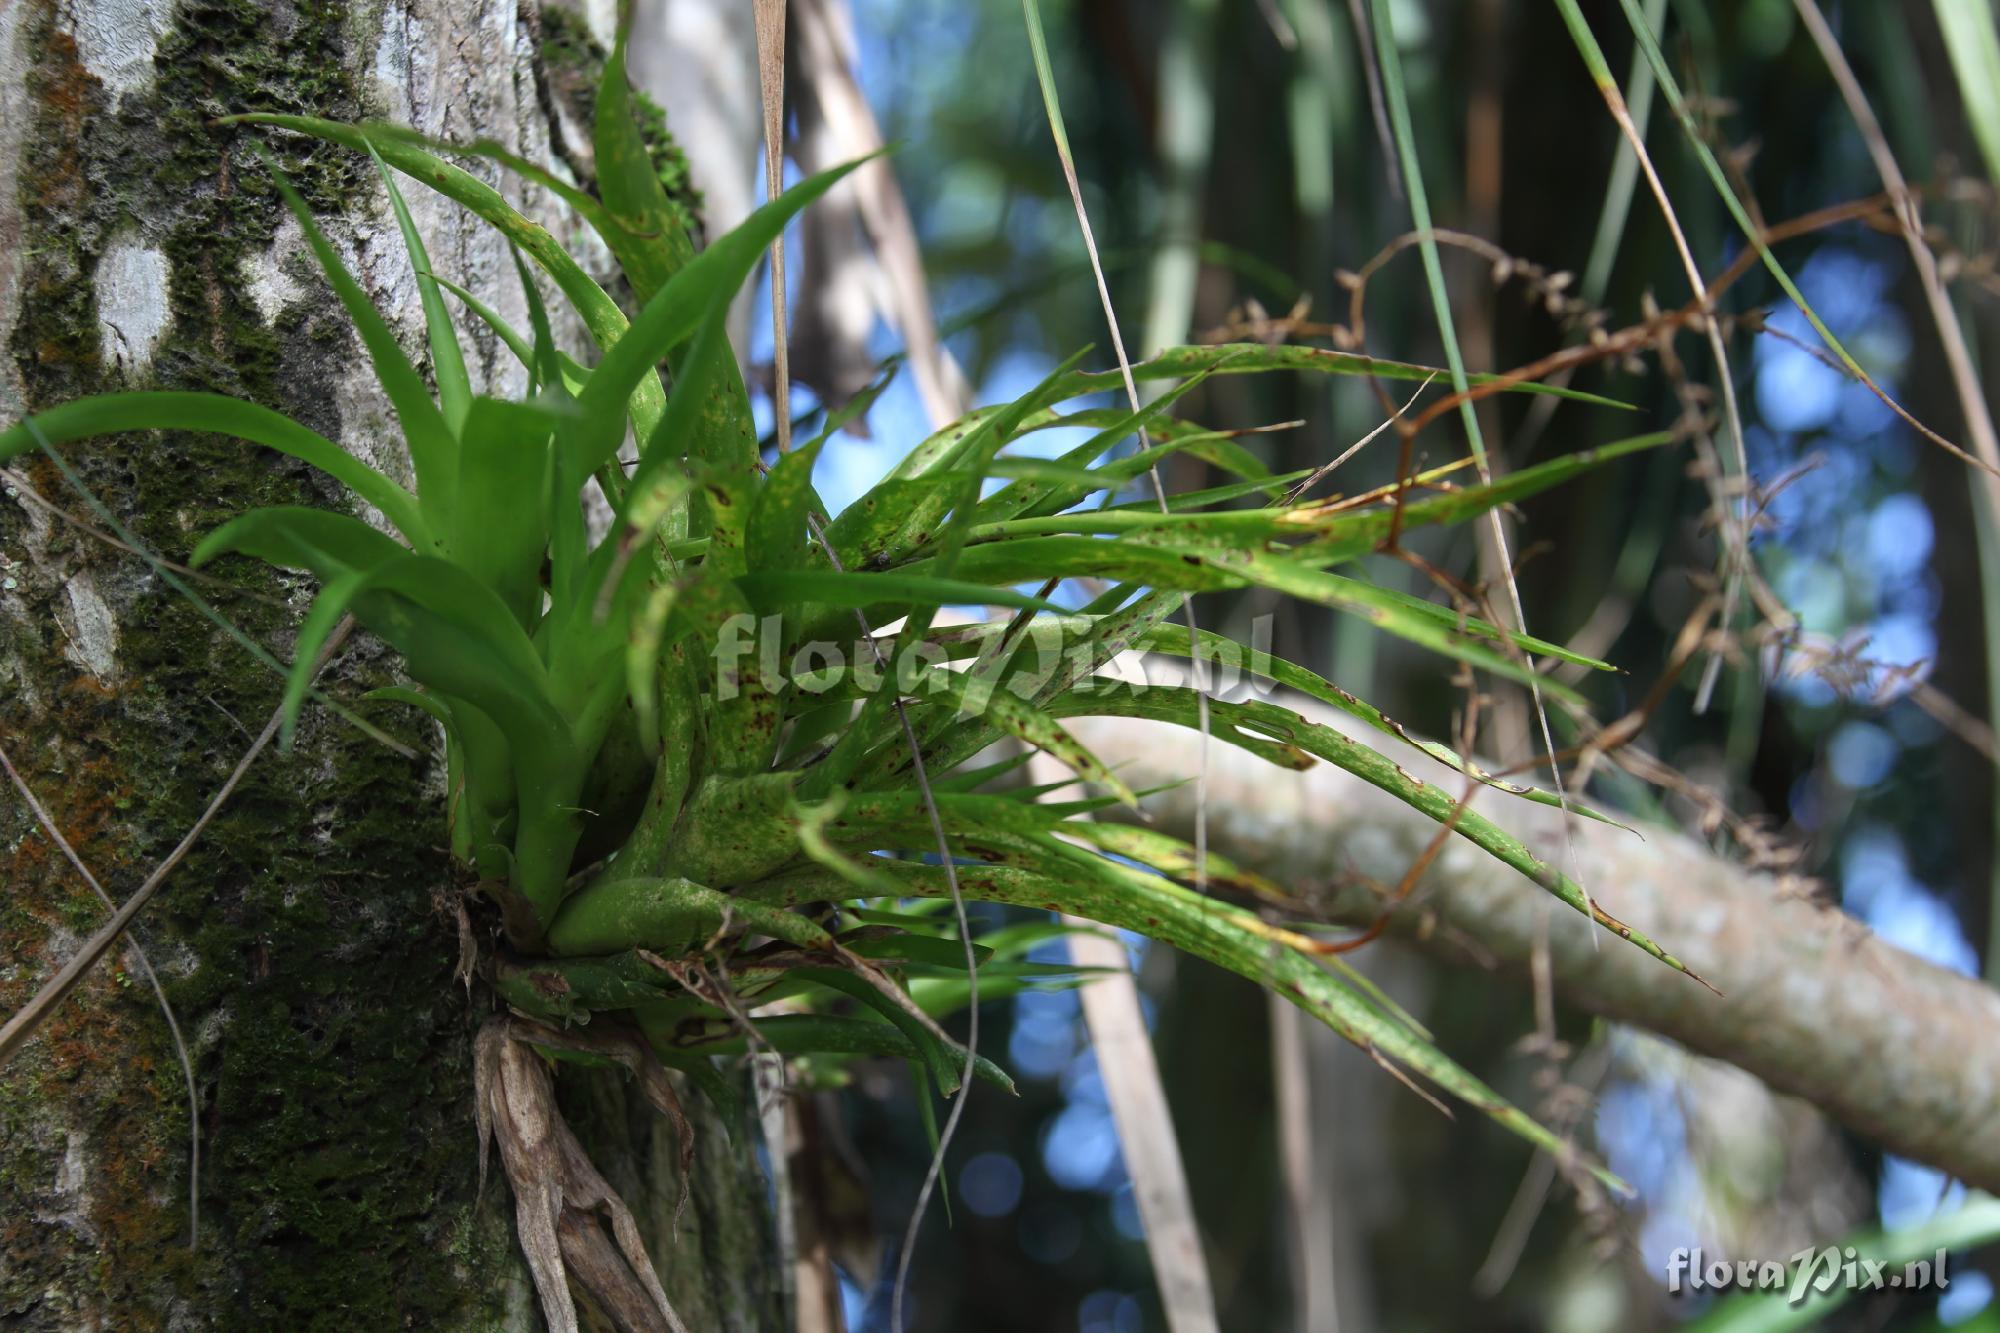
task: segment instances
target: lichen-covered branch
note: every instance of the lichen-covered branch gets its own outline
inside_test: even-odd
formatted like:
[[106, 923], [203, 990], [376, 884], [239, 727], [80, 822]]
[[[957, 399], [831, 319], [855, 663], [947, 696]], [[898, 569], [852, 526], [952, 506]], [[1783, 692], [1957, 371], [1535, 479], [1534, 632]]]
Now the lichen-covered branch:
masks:
[[[1878, 938], [1858, 921], [1740, 868], [1673, 831], [1646, 829], [1642, 835], [1579, 819], [1573, 833], [1581, 879], [1610, 912], [1659, 941], [1718, 989], [1718, 996], [1637, 951], [1595, 938], [1590, 925], [1525, 878], [1460, 840], [1445, 849], [1392, 921], [1396, 933], [1456, 962], [1490, 961], [1525, 978], [1537, 937], [1546, 928], [1558, 999], [1645, 1028], [1757, 1075], [1774, 1088], [1804, 1098], [1856, 1132], [1980, 1188], [2000, 1189], [2000, 996], [1979, 981], [1942, 970]], [[1371, 921], [1380, 900], [1368, 883], [1395, 885], [1437, 831], [1435, 822], [1338, 768], [1286, 774], [1231, 746], [1212, 746], [1207, 784], [1209, 845], [1294, 891], [1321, 900], [1336, 920]], [[1117, 719], [1081, 719], [1070, 724], [1077, 736], [1137, 789], [1175, 781], [1197, 771], [1199, 736], [1179, 728]], [[1565, 857], [1559, 812], [1481, 791], [1477, 807], [1555, 864]], [[1165, 830], [1189, 837], [1194, 823], [1195, 786], [1186, 783], [1145, 798], [1144, 809]], [[1405, 748], [1391, 755], [1410, 773], [1458, 794], [1464, 779]], [[1309, 701], [1287, 700], [1313, 720], [1353, 731], [1348, 721]]]

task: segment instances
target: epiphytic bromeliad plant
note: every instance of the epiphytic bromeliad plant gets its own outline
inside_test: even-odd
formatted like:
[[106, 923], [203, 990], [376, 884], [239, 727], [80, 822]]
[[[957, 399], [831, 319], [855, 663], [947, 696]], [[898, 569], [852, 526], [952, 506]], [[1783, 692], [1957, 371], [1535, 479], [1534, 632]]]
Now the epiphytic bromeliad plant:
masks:
[[[1059, 925], [1014, 926], [970, 947], [933, 908], [955, 896], [1065, 913], [1145, 934], [1270, 986], [1379, 1058], [1425, 1078], [1546, 1148], [1564, 1145], [1436, 1050], [1413, 1023], [1306, 934], [1287, 890], [1147, 827], [1089, 817], [1135, 795], [1062, 728], [1068, 716], [1113, 714], [1198, 726], [1289, 769], [1330, 761], [1393, 793], [1676, 968], [1498, 827], [1361, 744], [1271, 703], [1205, 701], [1188, 687], [1120, 685], [1102, 670], [1123, 653], [1225, 656], [1233, 645], [1168, 623], [1190, 593], [1259, 586], [1333, 608], [1500, 676], [1526, 679], [1529, 653], [1605, 665], [1339, 572], [1415, 525], [1456, 523], [1667, 437], [1646, 436], [1458, 490], [1436, 475], [1337, 503], [1299, 500], [1228, 436], [1171, 417], [1179, 394], [1209, 375], [1279, 370], [1423, 379], [1423, 368], [1292, 347], [1181, 347], [1132, 369], [1141, 379], [1179, 382], [1142, 411], [1061, 408], [1116, 381], [1067, 364], [1016, 402], [977, 410], [917, 446], [861, 500], [836, 517], [821, 512], [811, 474], [827, 432], [766, 465], [722, 323], [730, 301], [782, 226], [851, 168], [809, 179], [697, 254], [650, 167], [615, 52], [596, 106], [597, 198], [506, 158], [566, 198], [604, 239], [638, 303], [632, 319], [548, 234], [408, 132], [274, 115], [247, 118], [375, 156], [418, 271], [434, 394], [272, 163], [272, 172], [365, 345], [403, 434], [414, 484], [406, 488], [305, 427], [252, 403], [201, 393], [119, 393], [61, 405], [0, 436], [0, 458], [92, 436], [166, 427], [226, 433], [298, 457], [338, 479], [397, 535], [345, 514], [298, 507], [250, 511], [204, 538], [194, 560], [242, 552], [319, 578], [285, 693], [287, 728], [305, 699], [320, 647], [349, 615], [398, 649], [414, 687], [382, 693], [433, 715], [446, 737], [451, 846], [469, 882], [498, 907], [504, 939], [482, 966], [511, 1013], [481, 1036], [481, 1123], [499, 1137], [528, 1254], [553, 1325], [575, 1326], [565, 1270], [582, 1271], [562, 1209], [604, 1207], [633, 1281], [594, 1299], [651, 1301], [672, 1320], [627, 1213], [580, 1153], [532, 1145], [523, 1117], [553, 1114], [550, 1055], [627, 1064], [663, 1109], [679, 1114], [662, 1063], [721, 1101], [733, 1095], [713, 1061], [754, 1043], [791, 1056], [901, 1055], [951, 1093], [966, 1069], [1003, 1085], [1007, 1076], [946, 1037], [937, 1019], [978, 990], [989, 995], [1046, 979], [1020, 955]], [[432, 272], [391, 171], [433, 187], [500, 230], [552, 283], [597, 344], [594, 366], [558, 351], [532, 270], [521, 267], [534, 325], [523, 333]], [[503, 339], [529, 370], [529, 392], [514, 402], [472, 393], [446, 290]], [[1161, 458], [1185, 451], [1240, 480], [1158, 504], [1118, 497]], [[1408, 744], [1403, 729], [1306, 669], [1271, 661], [1261, 671]], [[1003, 779], [1033, 750], [1060, 760], [1093, 794], [1057, 803]], [[1088, 427], [1089, 440], [1054, 462], [1006, 454], [1028, 431]], [[1054, 579], [1094, 581], [1106, 590], [1079, 612], [1043, 601]], [[938, 625], [940, 606], [1001, 607], [987, 623]], [[805, 645], [859, 642], [862, 655], [839, 671]]]

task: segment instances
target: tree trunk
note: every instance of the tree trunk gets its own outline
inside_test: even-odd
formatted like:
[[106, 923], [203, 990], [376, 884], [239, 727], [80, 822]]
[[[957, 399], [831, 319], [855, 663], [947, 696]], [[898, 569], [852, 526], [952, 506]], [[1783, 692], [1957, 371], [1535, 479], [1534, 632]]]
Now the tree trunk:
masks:
[[[532, 1327], [539, 1323], [499, 1174], [478, 1188], [469, 1039], [491, 1001], [453, 980], [459, 950], [439, 772], [427, 726], [357, 697], [393, 677], [388, 655], [358, 634], [322, 675], [321, 686], [414, 748], [407, 759], [325, 708], [308, 708], [293, 750], [264, 756], [137, 927], [178, 1015], [193, 1064], [201, 1154], [199, 1248], [190, 1248], [188, 1095], [166, 1025], [130, 954], [109, 957], [0, 1075], [0, 1323], [10, 1327]], [[213, 119], [249, 109], [391, 118], [464, 140], [490, 135], [537, 161], [553, 160], [541, 16], [529, 0], [14, 0], [0, 5], [0, 405], [6, 417], [115, 387], [203, 388], [267, 403], [397, 472], [401, 450], [354, 336], [248, 150], [256, 135]], [[192, 823], [276, 705], [280, 681], [138, 557], [83, 530], [110, 527], [48, 457], [12, 469], [0, 513], [0, 744], [113, 898], [124, 898]], [[764, 1194], [745, 1126], [731, 1135], [696, 1097], [696, 1189], [675, 1244], [671, 1130], [633, 1114], [619, 1085], [578, 1085], [599, 1162], [652, 1230], [667, 1291], [692, 1328], [776, 1327]], [[65, 462], [141, 545], [172, 562], [229, 515], [261, 503], [344, 503], [324, 480], [289, 460], [217, 437], [156, 433], [65, 450]], [[0, 813], [0, 1003], [15, 1010], [107, 914], [10, 789]], [[418, 351], [411, 272], [373, 172], [356, 156], [274, 135], [272, 144], [371, 292]], [[519, 315], [522, 299], [500, 240], [421, 189], [406, 190], [439, 270]], [[311, 585], [236, 559], [193, 587], [240, 630], [283, 656]], [[472, 372], [492, 383], [515, 371], [489, 340], [475, 342]]]

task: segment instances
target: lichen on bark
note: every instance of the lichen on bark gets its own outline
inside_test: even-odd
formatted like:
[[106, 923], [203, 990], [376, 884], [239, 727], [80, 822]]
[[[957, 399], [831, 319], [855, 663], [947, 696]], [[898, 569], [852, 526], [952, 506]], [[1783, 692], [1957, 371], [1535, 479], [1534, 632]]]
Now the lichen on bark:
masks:
[[[496, 1208], [475, 1213], [465, 994], [450, 981], [456, 942], [432, 897], [448, 883], [439, 803], [421, 798], [427, 771], [325, 715], [309, 718], [292, 753], [265, 757], [147, 914], [142, 931], [194, 1048], [205, 1152], [202, 1248], [188, 1252], [186, 1095], [149, 992], [112, 966], [91, 979], [0, 1077], [0, 1313], [27, 1326], [373, 1327], [483, 1325], [499, 1317], [494, 1273], [505, 1259]], [[116, 96], [85, 64], [62, 11], [38, 2], [21, 29], [32, 119], [18, 148], [23, 261], [6, 349], [29, 409], [118, 386], [204, 388], [263, 402], [337, 435], [334, 384], [354, 354], [351, 332], [329, 300], [295, 302], [270, 326], [246, 291], [246, 263], [271, 242], [280, 213], [218, 114], [273, 106], [344, 118], [360, 113], [345, 5], [182, 0], [167, 13], [147, 81]], [[0, 735], [60, 823], [114, 894], [128, 893], [194, 818], [276, 702], [279, 682], [135, 559], [11, 502], [0, 523], [13, 584], [0, 606]], [[168, 560], [183, 560], [197, 535], [249, 505], [337, 500], [298, 464], [219, 438], [169, 433], [78, 446], [67, 458], [107, 507]], [[0, 808], [0, 1004], [15, 1008], [103, 915], [16, 802]], [[96, 271], [120, 237], [166, 256], [165, 318], [152, 346], [107, 360]], [[242, 561], [218, 566], [204, 594], [253, 638], [283, 648], [304, 589]], [[86, 576], [116, 629], [114, 664], [102, 678], [74, 661], [65, 589]], [[291, 169], [316, 208], [338, 213], [357, 187], [353, 162], [288, 144]], [[345, 696], [391, 678], [380, 648], [358, 640], [330, 673]], [[47, 459], [24, 467], [37, 491], [75, 511], [83, 506]]]
[[[139, 926], [192, 1044], [204, 1151], [201, 1249], [186, 1249], [188, 1105], [164, 1027], [145, 988], [107, 962], [0, 1076], [0, 1322], [32, 1327], [518, 1327], [535, 1322], [499, 1185], [477, 1195], [469, 1037], [492, 1001], [457, 985], [444, 812], [432, 763], [400, 757], [326, 711], [309, 709], [291, 753], [264, 757]], [[546, 152], [546, 54], [535, 6], [494, 0], [70, 0], [20, 0], [0, 21], [0, 61], [23, 78], [0, 96], [0, 178], [19, 185], [0, 205], [0, 236], [19, 233], [19, 265], [0, 264], [0, 405], [28, 410], [119, 387], [205, 389], [267, 404], [392, 467], [396, 448], [346, 318], [307, 268], [241, 129], [215, 123], [230, 112], [274, 109], [346, 119], [385, 114], [466, 138], [515, 127]], [[145, 566], [15, 495], [0, 512], [0, 738], [112, 894], [123, 897], [194, 819], [276, 702], [280, 682]], [[775, 1328], [781, 1314], [749, 1125], [730, 1132], [699, 1098], [694, 1198], [674, 1238], [670, 1130], [635, 1116], [615, 1083], [589, 1086], [592, 1151], [635, 1197], [676, 1305], [707, 1329]], [[297, 463], [220, 437], [155, 432], [66, 450], [88, 489], [160, 556], [183, 561], [199, 536], [245, 508], [279, 503], [346, 504], [336, 489]], [[17, 1007], [104, 917], [21, 806], [0, 801], [0, 1006]], [[396, 293], [409, 276], [365, 161], [282, 136], [271, 147], [408, 334]], [[244, 561], [219, 561], [201, 593], [251, 637], [284, 654], [312, 585]], [[494, 302], [518, 301], [503, 245], [420, 192], [412, 200], [438, 263], [479, 288], [506, 272]], [[381, 646], [358, 634], [324, 679], [349, 702], [395, 670]], [[75, 512], [86, 508], [48, 459], [19, 461], [34, 491]], [[512, 370], [492, 341], [472, 334], [475, 381], [504, 386]], [[428, 755], [432, 738], [410, 717], [377, 708], [373, 719]]]

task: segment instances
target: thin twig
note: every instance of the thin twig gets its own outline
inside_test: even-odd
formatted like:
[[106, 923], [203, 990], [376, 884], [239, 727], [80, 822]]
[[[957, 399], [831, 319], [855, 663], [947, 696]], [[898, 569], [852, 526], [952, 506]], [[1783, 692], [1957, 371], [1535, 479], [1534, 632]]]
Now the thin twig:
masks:
[[[965, 954], [968, 985], [974, 1000], [970, 1006], [964, 1070], [923, 1183], [904, 1240], [893, 1298], [893, 1326], [900, 1331], [903, 1292], [916, 1235], [975, 1077], [978, 1036], [977, 960], [961, 889], [923, 759], [921, 745], [900, 694], [891, 700], [912, 759], [913, 769], [946, 876]], [[781, 186], [784, 39], [784, 0], [758, 0], [756, 8], [760, 70], [766, 135], [767, 192], [775, 199]], [[788, 350], [785, 318], [783, 236], [774, 239], [772, 257], [775, 394], [774, 412], [780, 452], [790, 451]], [[827, 538], [820, 516], [808, 511], [808, 526], [837, 572], [844, 572], [834, 545]], [[854, 616], [879, 668], [886, 666], [864, 613], [856, 607]], [[783, 1144], [773, 1146], [773, 1153], [782, 1153]]]
[[[64, 521], [86, 535], [108, 546], [149, 560], [154, 559], [147, 551], [93, 525], [42, 496], [26, 475], [13, 468], [0, 468], [0, 479], [17, 493], [17, 497]], [[235, 586], [206, 573], [162, 558], [158, 560], [159, 565], [186, 578], [206, 583], [247, 599], [273, 606], [284, 607], [290, 605], [282, 599]]]
[[[1180, 1164], [1169, 1125], [1164, 1146], [1154, 1142], [1150, 1156], [1144, 1146], [1168, 1115], [1156, 1069], [1150, 1078], [1111, 1080], [1114, 1115], [1122, 1131], [1139, 1135], [1139, 1160], [1135, 1166], [1145, 1207], [1151, 1171], [1151, 1193], [1179, 1194], [1180, 1209], [1157, 1210], [1163, 1200], [1155, 1197], [1148, 1222], [1164, 1233], [1151, 1238], [1156, 1257], [1183, 1270], [1158, 1274], [1170, 1324], [1177, 1329], [1214, 1329], [1213, 1299], [1187, 1208], [1185, 1180], [1172, 1178]], [[1023, 11], [1048, 123], [1090, 264], [1131, 412], [1138, 419], [1142, 406], [1065, 131], [1036, 0], [1023, 0]], [[1206, 893], [1208, 849], [1207, 789], [1212, 745], [1208, 671], [1201, 645], [1193, 595], [1182, 600], [1200, 738], [1195, 791], [1193, 887], [1198, 895]], [[1123, 1011], [1103, 1009], [1087, 995], [1085, 1002], [1093, 1039], [1108, 1035], [1112, 1042], [1135, 1039], [1131, 1028], [1138, 1009], [1129, 976]], [[1152, 464], [1147, 471], [1159, 513], [1171, 513], [1158, 465]], [[1142, 451], [1152, 447], [1142, 418], [1136, 430]], [[1138, 1045], [1150, 1056], [1142, 1023], [1135, 1034]], [[1166, 1160], [1166, 1178], [1159, 1178], [1162, 1154]], [[1186, 335], [1185, 322], [1174, 338]]]
[[[972, 931], [951, 850], [924, 765], [924, 753], [901, 697], [895, 697], [894, 707], [924, 806], [952, 896], [952, 909], [958, 918], [958, 936], [966, 948], [966, 984], [973, 993], [966, 1028], [966, 1065], [919, 1192], [896, 1271], [893, 1326], [902, 1330], [902, 1296], [918, 1229], [944, 1166], [944, 1158], [971, 1093], [980, 1042], [980, 1006], [978, 1002], [978, 958], [972, 946]], [[764, 91], [764, 180], [773, 199], [782, 185], [782, 131], [784, 127], [784, 0], [757, 0], [758, 70]], [[792, 443], [786, 327], [784, 323], [784, 235], [772, 241], [772, 293], [769, 312], [772, 325], [772, 363], [776, 372], [776, 402], [773, 413], [778, 423], [778, 451], [787, 453]], [[836, 572], [845, 572], [818, 515], [807, 512], [808, 525]], [[854, 619], [879, 668], [887, 666], [866, 615], [856, 605]]]
[[[0, 1027], [0, 1068], [22, 1046], [118, 939], [195, 844], [229, 799], [249, 769], [276, 736], [285, 714], [282, 706], [276, 710], [186, 835], [106, 924], [39, 990], [32, 1000]], [[352, 618], [344, 618], [323, 647], [313, 670], [316, 675], [352, 630]]]
[[[1850, 110], [1893, 205], [1893, 212], [1916, 269], [1948, 363], [1967, 429], [1979, 459], [1990, 469], [2000, 470], [2000, 442], [1960, 325], [1923, 231], [1914, 195], [1853, 72], [1814, 0], [1794, 0], [1795, 6]], [[1988, 493], [2000, 514], [2000, 482], [1990, 470], [1986, 479]]]
[[[1555, 1156], [1537, 1151], [1523, 1177], [1489, 1247], [1488, 1255], [1473, 1277], [1472, 1290], [1485, 1298], [1495, 1297], [1513, 1275], [1560, 1166]], [[1578, 1074], [1576, 1086], [1593, 1093], [1608, 1070], [1612, 1051], [1610, 1041], [1599, 1039], [1576, 1061], [1572, 1071]]]
[[[82, 478], [44, 435], [34, 417], [26, 416], [21, 421], [37, 439], [40, 448], [100, 520], [120, 537], [124, 546], [144, 559], [166, 584], [254, 657], [259, 663], [282, 678], [290, 675], [290, 668], [192, 589], [161, 556], [149, 549], [87, 485]], [[391, 736], [315, 686], [309, 696], [373, 740], [406, 759], [417, 759], [417, 752]]]
[[1372, 122], [1383, 158], [1392, 198], [1401, 201], [1404, 193], [1397, 154], [1394, 149], [1369, 20], [1363, 0], [1347, 0], [1350, 20], [1353, 27], [1368, 96]]
[[[1376, 0], [1374, 10], [1376, 48], [1410, 198], [1412, 219], [1421, 238], [1421, 254], [1429, 280], [1434, 310], [1455, 393], [1464, 394], [1469, 387], [1457, 340], [1422, 175], [1391, 19], [1383, 0]], [[1503, 641], [1520, 657], [1559, 804], [1564, 814], [1565, 868], [1582, 893], [1586, 907], [1591, 907], [1591, 894], [1576, 865], [1574, 818], [1539, 677], [1532, 661], [1508, 639]], [[1506, 587], [1515, 628], [1525, 636], [1528, 627], [1501, 509], [1488, 510], [1493, 558]], [[1494, 481], [1477, 414], [1469, 402], [1461, 403], [1461, 418], [1482, 485], [1491, 486]], [[1406, 433], [1399, 475], [1407, 473], [1411, 435]], [[1399, 527], [1402, 501], [1399, 496], [1397, 522]], [[1392, 547], [1397, 529], [1392, 526]]]
[[1402, 407], [1363, 436], [1340, 454], [1294, 486], [1284, 497], [1286, 504], [1296, 503], [1309, 491], [1375, 439], [1398, 422], [1436, 378], [1435, 373], [1428, 375]]
[[[189, 1052], [176, 1015], [161, 982], [136, 934], [130, 942], [131, 953], [154, 993], [170, 1034], [186, 1085], [189, 1120], [189, 1180], [190, 1250], [198, 1249], [200, 1156], [199, 1103], [197, 1087]], [[107, 908], [116, 913], [117, 904], [84, 862], [18, 770], [4, 748], [0, 746], [0, 763], [44, 832]]]
[[[1661, 213], [1703, 316], [1702, 322], [1720, 385], [1731, 450], [1730, 457], [1740, 475], [1748, 475], [1747, 454], [1732, 376], [1710, 293], [1674, 208], [1617, 85], [1606, 75], [1596, 78], [1598, 90], [1626, 143], [1630, 146]], [[1739, 523], [1725, 535], [1726, 571], [1723, 623], [1727, 627], [1741, 594], [1744, 572], [1749, 560], [1747, 534]], [[1693, 705], [1696, 714], [1706, 713], [1723, 660], [1719, 654], [1708, 659]], [[1580, 44], [1591, 37], [1586, 26], [1575, 32]], [[1581, 16], [1565, 11], [1573, 27], [1582, 23]]]

